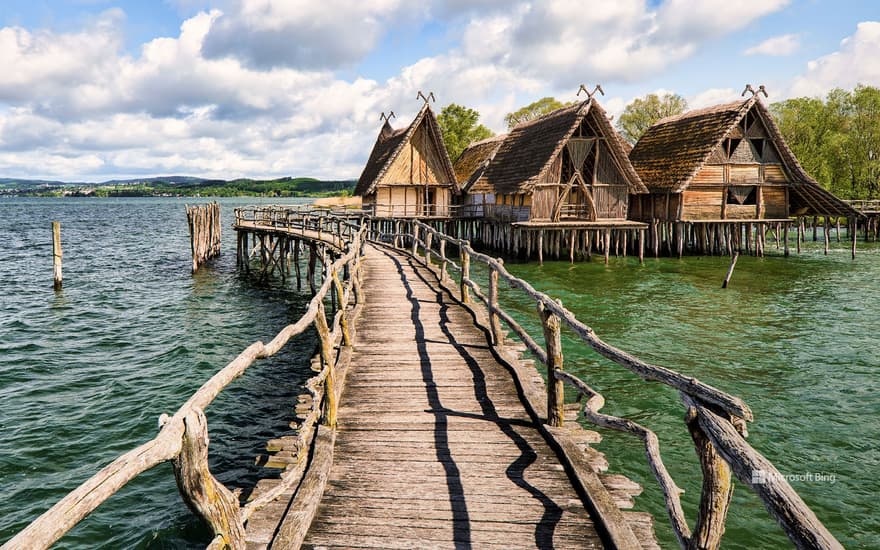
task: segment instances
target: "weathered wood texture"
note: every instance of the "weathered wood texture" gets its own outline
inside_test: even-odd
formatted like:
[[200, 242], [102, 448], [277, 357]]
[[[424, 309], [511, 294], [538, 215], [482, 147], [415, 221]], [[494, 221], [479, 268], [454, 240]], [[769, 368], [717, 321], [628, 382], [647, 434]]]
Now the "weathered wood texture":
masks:
[[352, 361], [340, 404], [334, 461], [324, 495], [303, 547], [541, 547], [596, 548], [602, 545], [589, 516], [565, 472], [520, 402], [513, 379], [492, 355], [484, 333], [475, 328], [472, 317], [414, 270], [405, 255], [368, 247], [364, 285], [368, 298], [358, 325]]
[[186, 210], [191, 241], [192, 261], [192, 271], [194, 274], [203, 263], [219, 254], [221, 249], [221, 232], [220, 205], [216, 202], [197, 206], [186, 206]]
[[53, 245], [53, 287], [56, 291], [62, 289], [62, 282], [63, 278], [62, 273], [62, 256], [61, 233], [60, 221], [52, 221]]

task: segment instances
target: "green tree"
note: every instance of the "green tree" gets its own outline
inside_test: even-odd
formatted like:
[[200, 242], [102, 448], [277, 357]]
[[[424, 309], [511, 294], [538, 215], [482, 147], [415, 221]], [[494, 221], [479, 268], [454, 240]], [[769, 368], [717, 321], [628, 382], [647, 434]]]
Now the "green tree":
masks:
[[653, 125], [659, 120], [666, 117], [683, 113], [687, 108], [687, 101], [679, 95], [666, 93], [661, 96], [654, 94], [649, 94], [642, 98], [637, 98], [627, 105], [617, 122], [617, 127], [624, 137], [633, 144]]
[[572, 104], [573, 102], [567, 103], [563, 103], [552, 97], [545, 97], [510, 113], [505, 116], [505, 121], [510, 129], [519, 124], [539, 117], [556, 110]]
[[480, 115], [476, 110], [452, 103], [443, 108], [437, 119], [442, 131], [444, 144], [451, 159], [456, 160], [463, 150], [472, 143], [493, 136], [493, 132], [483, 125], [478, 123]]
[[880, 88], [860, 85], [852, 90], [832, 89], [824, 99], [814, 98], [797, 98], [775, 103], [770, 106], [775, 119], [787, 143], [806, 171], [825, 187], [839, 196], [850, 198], [874, 198], [880, 195]]

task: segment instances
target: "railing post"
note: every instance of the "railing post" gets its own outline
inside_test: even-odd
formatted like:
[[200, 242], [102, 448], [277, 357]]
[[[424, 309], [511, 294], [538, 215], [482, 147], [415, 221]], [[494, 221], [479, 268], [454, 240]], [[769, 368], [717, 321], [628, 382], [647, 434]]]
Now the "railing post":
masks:
[[[490, 264], [488, 304], [490, 329], [494, 345], [498, 347], [503, 347], [504, 340], [499, 317], [497, 313], [498, 309], [498, 272], [496, 268]], [[499, 264], [504, 262], [500, 259], [498, 259]]]
[[341, 312], [340, 323], [340, 327], [342, 334], [342, 345], [346, 346], [350, 346], [350, 335], [347, 316], [347, 303], [344, 299], [344, 290], [339, 278], [337, 270], [333, 269], [331, 275], [336, 291], [337, 297], [338, 295], [339, 308]]
[[323, 413], [323, 424], [331, 428], [335, 428], [337, 423], [337, 403], [335, 391], [335, 361], [333, 357], [333, 346], [330, 335], [330, 331], [326, 319], [325, 309], [322, 301], [318, 301], [318, 311], [315, 321], [316, 327], [319, 335], [321, 352], [322, 359], [327, 370], [327, 375], [324, 382], [324, 389], [325, 407]]
[[424, 254], [425, 262], [426, 267], [431, 265], [431, 248], [433, 233], [426, 228], [425, 231], [425, 243], [424, 248], [425, 256]]
[[703, 480], [700, 504], [694, 529], [687, 546], [688, 550], [714, 550], [720, 548], [733, 488], [730, 466], [722, 459], [698, 423], [696, 409], [689, 406], [685, 419], [701, 464]]
[[563, 370], [563, 358], [560, 325], [558, 317], [544, 307], [543, 303], [539, 302], [537, 307], [542, 323], [546, 347], [548, 380], [547, 381], [547, 422], [550, 426], [561, 427], [564, 421], [564, 393], [563, 382], [555, 377], [555, 372]]
[[416, 256], [418, 243], [419, 229], [418, 225], [413, 221], [409, 222], [412, 226], [412, 245], [411, 254], [414, 258]]
[[461, 276], [460, 287], [461, 299], [462, 303], [466, 304], [470, 303], [469, 288], [466, 283], [470, 278], [470, 255], [464, 248], [460, 246]]
[[240, 517], [238, 500], [230, 490], [216, 480], [210, 472], [208, 464], [208, 448], [209, 440], [205, 415], [201, 409], [194, 407], [184, 418], [184, 432], [180, 453], [172, 461], [174, 474], [181, 496], [189, 508], [209, 525], [215, 536], [221, 536], [227, 548], [245, 548], [245, 531]]
[[447, 273], [446, 241], [446, 239], [441, 238], [440, 245], [441, 264], [440, 269], [440, 278], [442, 284], [448, 276]]

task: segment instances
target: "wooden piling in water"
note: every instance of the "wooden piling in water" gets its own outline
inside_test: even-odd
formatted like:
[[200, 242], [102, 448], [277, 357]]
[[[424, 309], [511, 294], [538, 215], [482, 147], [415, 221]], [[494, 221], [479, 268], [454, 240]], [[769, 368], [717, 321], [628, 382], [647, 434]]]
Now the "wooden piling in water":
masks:
[[738, 257], [739, 253], [735, 252], [732, 257], [730, 265], [724, 280], [722, 284], [722, 289], [727, 288], [735, 267]]
[[192, 272], [195, 273], [202, 264], [208, 260], [219, 255], [221, 248], [221, 232], [220, 209], [219, 203], [214, 202], [206, 205], [191, 206], [185, 206], [186, 210], [191, 243], [192, 261]]
[[57, 291], [62, 289], [62, 249], [61, 244], [60, 221], [52, 221], [53, 245], [53, 288]]

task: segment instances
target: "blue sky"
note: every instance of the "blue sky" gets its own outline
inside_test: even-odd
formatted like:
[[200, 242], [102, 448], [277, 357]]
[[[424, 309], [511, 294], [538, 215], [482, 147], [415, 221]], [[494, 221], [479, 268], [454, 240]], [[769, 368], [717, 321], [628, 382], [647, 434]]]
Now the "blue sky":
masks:
[[612, 116], [619, 113], [631, 99], [661, 90], [682, 94], [693, 108], [737, 98], [746, 83], [765, 84], [773, 101], [804, 95], [822, 95], [834, 87], [850, 88], [859, 83], [880, 85], [880, 5], [866, 1], [772, 0], [622, 0], [586, 3], [580, 0], [428, 0], [418, 3], [401, 0], [215, 0], [158, 0], [151, 2], [99, 0], [3, 0], [0, 17], [0, 176], [94, 181], [171, 173], [225, 178], [287, 176], [358, 177], [379, 127], [379, 113], [393, 108], [401, 126], [417, 111], [416, 91], [435, 91], [438, 110], [452, 101], [478, 109], [486, 126], [504, 132], [503, 115], [546, 94], [571, 101], [580, 83], [601, 83], [607, 95], [600, 100]]

